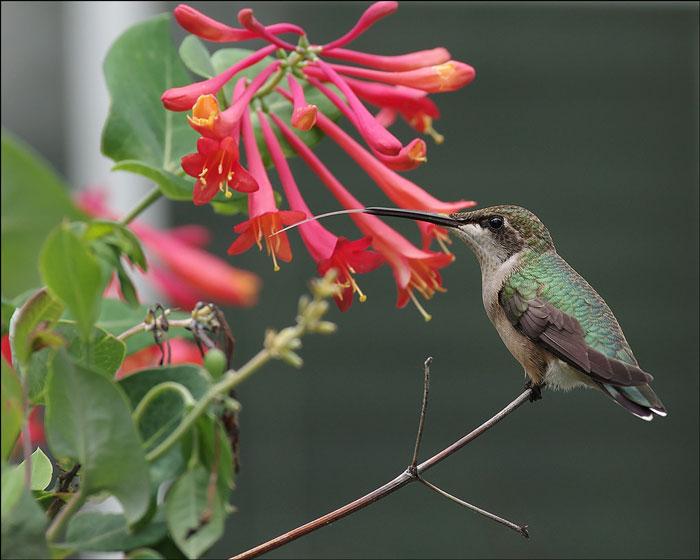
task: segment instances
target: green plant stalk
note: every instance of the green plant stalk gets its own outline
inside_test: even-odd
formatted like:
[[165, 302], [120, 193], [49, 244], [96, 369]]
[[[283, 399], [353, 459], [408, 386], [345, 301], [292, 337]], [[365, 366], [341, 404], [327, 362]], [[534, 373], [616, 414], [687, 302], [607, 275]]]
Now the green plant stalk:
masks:
[[78, 490], [54, 519], [46, 533], [46, 538], [49, 544], [53, 544], [62, 536], [69, 521], [74, 514], [78, 512], [81, 507], [85, 503], [86, 497], [81, 490]]
[[140, 401], [132, 414], [132, 418], [136, 426], [139, 425], [142, 415], [154, 399], [166, 392], [174, 392], [180, 395], [186, 408], [191, 408], [196, 402], [189, 390], [182, 384], [172, 381], [166, 381], [151, 388]]
[[274, 357], [272, 352], [266, 348], [259, 352], [237, 371], [230, 371], [225, 374], [220, 381], [211, 387], [207, 392], [195, 405], [173, 432], [156, 447], [146, 455], [147, 462], [151, 462], [159, 458], [171, 448], [195, 423], [200, 416], [205, 413], [210, 404], [219, 397], [227, 394], [234, 388], [244, 381]]
[[157, 187], [150, 191], [127, 215], [119, 222], [123, 225], [127, 225], [130, 223], [143, 212], [163, 196], [161, 190]]

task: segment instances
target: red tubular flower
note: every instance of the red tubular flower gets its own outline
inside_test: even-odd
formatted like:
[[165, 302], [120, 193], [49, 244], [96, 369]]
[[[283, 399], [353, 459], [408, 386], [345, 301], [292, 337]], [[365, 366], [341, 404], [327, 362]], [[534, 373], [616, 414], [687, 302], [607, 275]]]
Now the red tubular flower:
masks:
[[439, 47], [434, 49], [418, 51], [401, 55], [393, 56], [388, 56], [365, 53], [352, 50], [339, 48], [330, 50], [324, 49], [322, 52], [323, 56], [346, 61], [386, 71], [392, 72], [413, 70], [422, 67], [441, 64], [450, 60], [450, 54], [445, 48]]
[[[334, 235], [316, 220], [299, 225], [301, 237], [311, 256], [316, 261], [319, 274], [323, 276], [333, 267], [337, 273], [336, 281], [343, 289], [339, 296], [334, 298], [341, 311], [346, 311], [352, 305], [353, 295], [357, 291], [360, 302], [364, 302], [366, 297], [355, 280], [353, 274], [370, 272], [380, 266], [384, 260], [380, 254], [367, 250], [372, 240], [368, 236], [352, 241]], [[292, 209], [308, 215], [312, 214], [300, 193], [277, 138], [262, 112], [258, 112], [258, 117], [268, 149], [277, 170], [283, 189]]]
[[401, 142], [382, 126], [377, 123], [375, 119], [364, 106], [351, 89], [332, 67], [319, 59], [316, 64], [329, 80], [334, 85], [342, 92], [346, 99], [355, 116], [354, 122], [366, 142], [376, 151], [389, 155], [394, 155], [398, 154], [402, 147]]
[[[212, 42], [235, 42], [258, 38], [258, 34], [246, 29], [237, 29], [219, 22], [203, 14], [197, 10], [185, 4], [179, 4], [174, 11], [174, 15], [179, 24], [187, 31], [197, 36]], [[265, 30], [274, 35], [291, 32], [292, 33], [303, 34], [303, 30], [294, 24], [282, 23], [269, 26]]]
[[[374, 216], [359, 213], [349, 215], [361, 231], [372, 239], [371, 244], [387, 261], [392, 268], [398, 291], [397, 307], [404, 307], [411, 299], [425, 319], [429, 321], [430, 315], [423, 309], [412, 290], [418, 291], [425, 299], [430, 299], [436, 291], [444, 291], [439, 270], [452, 262], [454, 255], [420, 250], [401, 235]], [[348, 209], [364, 207], [338, 180], [315, 155], [285, 124], [279, 117], [271, 113], [271, 117], [287, 141], [299, 155], [319, 177], [343, 206]]]
[[[296, 50], [296, 46], [289, 43], [277, 37], [263, 26], [253, 15], [253, 10], [249, 8], [246, 8], [239, 11], [238, 16], [239, 23], [256, 36], [265, 39], [269, 42], [283, 49], [292, 51]], [[304, 31], [300, 29], [300, 34], [304, 35]]]
[[477, 204], [473, 201], [461, 200], [453, 202], [442, 202], [411, 181], [391, 170], [375, 158], [337, 125], [322, 114], [318, 114], [317, 126], [331, 138], [356, 161], [394, 203], [403, 208], [445, 213], [450, 213]]
[[432, 125], [433, 120], [440, 117], [439, 109], [424, 91], [403, 86], [392, 86], [346, 78], [346, 81], [360, 99], [379, 107], [384, 111], [389, 110], [394, 114], [390, 121], [382, 121], [377, 114], [376, 118], [385, 127], [390, 125], [397, 112], [415, 129], [419, 132], [431, 135], [434, 141], [439, 145], [444, 141], [444, 137], [435, 131]]
[[[163, 231], [150, 227], [135, 220], [128, 226], [141, 241], [148, 256], [149, 268], [146, 278], [168, 297], [172, 303], [186, 309], [191, 309], [196, 302], [204, 300], [222, 305], [251, 306], [256, 303], [261, 283], [257, 275], [231, 266], [223, 260], [201, 249], [208, 241], [208, 232], [199, 226], [186, 226]], [[97, 217], [112, 219], [118, 218], [106, 207], [104, 194], [94, 189], [82, 192], [78, 196], [78, 206], [88, 214]]]
[[165, 108], [172, 111], [189, 111], [195, 104], [201, 95], [215, 94], [237, 73], [255, 64], [274, 52], [277, 48], [274, 44], [260, 49], [249, 56], [243, 59], [222, 73], [209, 79], [184, 86], [168, 89], [161, 95], [161, 100]]
[[[158, 366], [160, 362], [162, 354], [158, 345], [151, 345], [133, 353], [127, 356], [119, 369], [115, 375], [115, 379], [120, 379], [143, 369], [152, 368]], [[170, 364], [182, 364], [186, 363], [197, 364], [202, 364], [203, 362], [200, 352], [196, 344], [187, 340], [180, 338], [174, 338], [169, 340], [170, 350]]]
[[254, 178], [240, 165], [238, 147], [232, 137], [225, 137], [221, 141], [203, 137], [197, 141], [197, 153], [187, 155], [182, 158], [181, 162], [183, 170], [189, 175], [197, 178], [193, 192], [193, 201], [195, 205], [202, 205], [211, 201], [220, 190], [229, 199], [232, 195], [229, 187], [237, 191], [249, 193], [258, 190], [258, 185]]
[[[172, 295], [176, 294], [177, 282], [190, 292], [190, 297], [186, 297], [181, 290], [182, 297], [173, 298], [177, 304], [190, 309], [193, 303], [204, 299], [239, 306], [251, 306], [256, 303], [260, 284], [258, 277], [250, 272], [234, 268], [218, 257], [182, 242], [154, 229], [139, 224], [135, 224], [131, 227], [147, 248], [170, 272], [171, 279], [160, 277], [160, 286], [171, 285], [165, 288]], [[171, 290], [167, 289], [171, 286], [176, 286]]]
[[379, 20], [395, 12], [398, 8], [398, 3], [391, 1], [382, 1], [373, 4], [367, 8], [353, 28], [341, 37], [323, 46], [323, 50], [332, 50], [346, 45], [365, 32]]
[[303, 131], [308, 131], [315, 125], [318, 111], [317, 106], [312, 104], [307, 104], [303, 89], [293, 75], [289, 73], [288, 78], [288, 82], [293, 101], [293, 110], [291, 120], [291, 124], [296, 128]]
[[292, 254], [287, 235], [284, 233], [271, 237], [275, 233], [284, 227], [298, 222], [306, 217], [305, 213], [294, 211], [279, 211], [276, 206], [273, 190], [263, 164], [251, 123], [249, 112], [245, 111], [242, 118], [242, 133], [249, 167], [260, 188], [249, 195], [249, 212], [250, 219], [234, 227], [234, 232], [240, 235], [229, 247], [228, 254], [234, 255], [242, 253], [249, 249], [256, 243], [261, 251], [263, 237], [268, 254], [272, 257], [274, 270], [279, 271], [278, 258], [286, 263], [292, 261]]
[[[427, 161], [427, 147], [424, 141], [419, 139], [415, 139], [407, 145], [402, 147], [400, 151], [395, 155], [387, 155], [373, 149], [374, 156], [385, 165], [394, 170], [401, 171], [405, 171], [410, 170]], [[313, 78], [309, 78], [309, 83], [313, 85], [320, 91], [339, 108], [352, 124], [359, 128], [355, 115], [337, 95], [317, 80]], [[385, 125], [380, 120], [374, 117], [381, 127]], [[283, 90], [277, 89], [282, 95], [288, 97]]]
[[392, 84], [413, 87], [430, 93], [456, 91], [472, 82], [476, 74], [474, 68], [462, 62], [451, 60], [441, 64], [400, 72], [386, 72], [364, 68], [332, 64], [332, 68], [342, 74]]

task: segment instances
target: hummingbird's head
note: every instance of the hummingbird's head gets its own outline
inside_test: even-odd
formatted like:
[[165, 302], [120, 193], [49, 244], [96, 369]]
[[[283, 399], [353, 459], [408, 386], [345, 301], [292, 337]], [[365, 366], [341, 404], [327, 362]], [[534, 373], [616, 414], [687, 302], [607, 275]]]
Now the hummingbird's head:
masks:
[[398, 217], [431, 223], [452, 229], [475, 253], [484, 271], [494, 269], [514, 255], [523, 250], [530, 250], [537, 253], [546, 251], [554, 248], [553, 240], [544, 224], [530, 211], [521, 207], [512, 205], [501, 205], [476, 210], [457, 212], [448, 216], [419, 211], [390, 208], [368, 207], [359, 211], [381, 216]]
[[464, 241], [474, 252], [482, 266], [496, 267], [521, 251], [526, 250], [541, 252], [554, 248], [553, 240], [544, 224], [530, 211], [522, 207], [511, 205], [501, 205], [480, 209], [454, 213], [449, 217], [456, 222], [453, 227], [458, 237]]

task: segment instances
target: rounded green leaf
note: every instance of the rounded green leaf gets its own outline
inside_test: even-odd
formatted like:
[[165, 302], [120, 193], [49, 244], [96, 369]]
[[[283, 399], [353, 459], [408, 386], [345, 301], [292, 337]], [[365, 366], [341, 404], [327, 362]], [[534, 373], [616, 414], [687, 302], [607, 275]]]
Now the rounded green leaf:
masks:
[[208, 486], [210, 482], [210, 474], [208, 470], [198, 465], [192, 470], [188, 471], [175, 483], [166, 496], [165, 504], [166, 520], [173, 539], [182, 552], [189, 558], [197, 558], [214, 544], [223, 535], [224, 523], [224, 512], [223, 507], [217, 495], [208, 493]]
[[15, 365], [21, 368], [25, 366], [35, 348], [36, 338], [43, 332], [48, 332], [61, 315], [63, 311], [63, 305], [52, 296], [46, 289], [42, 288], [27, 300], [13, 315], [10, 322], [9, 334], [13, 357], [17, 361]]
[[108, 514], [93, 512], [78, 513], [71, 521], [67, 529], [65, 541], [59, 546], [75, 551], [110, 551], [125, 550], [157, 543], [167, 534], [167, 528], [165, 522], [161, 520], [153, 520], [144, 527], [140, 527], [131, 531], [124, 516], [120, 514]]
[[131, 411], [123, 391], [112, 381], [100, 374], [73, 363], [65, 352], [59, 352], [53, 360], [47, 384], [45, 421], [47, 437], [52, 453], [60, 459], [69, 458], [81, 464], [81, 491], [88, 495], [104, 491], [111, 493], [121, 502], [125, 516], [130, 523], [138, 521], [147, 511], [151, 494], [149, 472], [140, 438], [131, 418]]
[[212, 64], [209, 51], [201, 40], [197, 37], [193, 35], [188, 35], [182, 42], [178, 50], [180, 57], [187, 68], [195, 74], [204, 78], [209, 78], [215, 76], [215, 70]]
[[64, 219], [79, 219], [82, 215], [74, 206], [68, 194], [68, 188], [46, 161], [17, 139], [3, 131], [2, 137], [1, 196], [2, 221], [1, 266], [2, 295], [12, 298], [29, 289], [40, 285], [37, 256], [48, 233]]
[[70, 311], [77, 323], [83, 338], [88, 337], [99, 314], [99, 309], [104, 281], [99, 263], [91, 253], [85, 242], [73, 232], [69, 224], [64, 223], [54, 230], [45, 243], [40, 256], [40, 269], [43, 279], [52, 295], [62, 301]]
[[[170, 34], [170, 15], [161, 15], [132, 27], [119, 37], [112, 46], [105, 60], [104, 71], [112, 102], [102, 138], [102, 152], [117, 163], [129, 160], [143, 163], [146, 169], [161, 169], [170, 173], [176, 173], [180, 167], [180, 157], [194, 150], [197, 135], [189, 126], [184, 115], [166, 111], [160, 100], [162, 93], [169, 88], [188, 84], [191, 80], [177, 53]], [[170, 191], [163, 189], [163, 193], [168, 196]], [[136, 167], [131, 170], [140, 173]]]
[[1, 427], [1, 454], [2, 460], [7, 460], [13, 448], [21, 430], [24, 418], [22, 402], [22, 389], [20, 381], [14, 370], [8, 365], [4, 359], [0, 359], [1, 364], [1, 400], [2, 404]]

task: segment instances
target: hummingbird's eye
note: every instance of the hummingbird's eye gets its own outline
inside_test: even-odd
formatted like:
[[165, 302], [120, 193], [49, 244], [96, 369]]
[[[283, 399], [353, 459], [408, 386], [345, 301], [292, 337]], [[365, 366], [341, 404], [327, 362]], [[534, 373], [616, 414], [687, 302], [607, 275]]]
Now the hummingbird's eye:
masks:
[[504, 223], [504, 219], [500, 216], [494, 216], [490, 218], [489, 217], [488, 223], [489, 227], [494, 230], [498, 230], [502, 227]]

